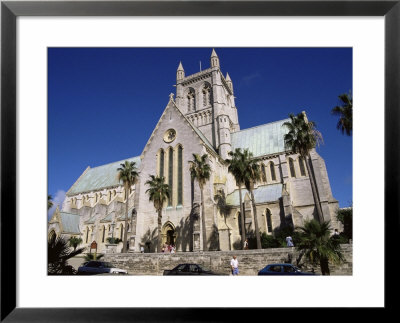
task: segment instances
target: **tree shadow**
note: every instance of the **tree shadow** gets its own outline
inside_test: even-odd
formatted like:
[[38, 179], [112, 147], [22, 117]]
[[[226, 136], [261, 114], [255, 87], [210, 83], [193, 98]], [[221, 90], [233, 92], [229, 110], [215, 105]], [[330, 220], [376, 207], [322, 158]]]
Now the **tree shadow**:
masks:
[[158, 238], [157, 229], [156, 227], [152, 232], [148, 229], [141, 239], [141, 244], [144, 245], [144, 252], [147, 253], [152, 253], [156, 252]]
[[209, 239], [209, 250], [212, 251], [218, 251], [219, 249], [219, 237], [218, 228], [214, 223], [212, 229]]
[[180, 222], [178, 226], [176, 226], [177, 237], [176, 241], [176, 245], [181, 246], [183, 252], [190, 251], [192, 250], [192, 225], [191, 216], [187, 217], [180, 220]]

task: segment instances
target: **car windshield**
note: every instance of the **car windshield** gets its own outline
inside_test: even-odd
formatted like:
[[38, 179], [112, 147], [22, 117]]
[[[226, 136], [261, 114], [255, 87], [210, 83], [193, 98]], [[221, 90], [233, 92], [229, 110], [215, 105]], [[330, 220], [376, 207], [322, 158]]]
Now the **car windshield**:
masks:
[[108, 268], [113, 268], [114, 267], [111, 263], [107, 262], [104, 262], [103, 265], [103, 267]]

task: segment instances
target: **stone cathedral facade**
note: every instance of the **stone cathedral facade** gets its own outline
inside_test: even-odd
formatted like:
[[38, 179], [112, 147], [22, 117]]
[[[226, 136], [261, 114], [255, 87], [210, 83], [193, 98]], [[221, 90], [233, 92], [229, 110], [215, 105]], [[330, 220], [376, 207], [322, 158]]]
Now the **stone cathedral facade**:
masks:
[[[303, 160], [298, 155], [284, 149], [284, 135], [287, 130], [281, 125], [289, 119], [270, 122], [256, 127], [241, 130], [235, 100], [233, 83], [228, 74], [222, 75], [218, 56], [213, 49], [209, 68], [198, 73], [186, 76], [183, 66], [179, 64], [176, 75], [176, 98], [171, 94], [167, 105], [140, 156], [125, 159], [135, 162], [140, 174], [138, 182], [130, 188], [129, 200], [125, 200], [124, 187], [117, 181], [117, 169], [124, 160], [92, 168], [88, 167], [70, 188], [61, 209], [57, 208], [48, 224], [48, 235], [80, 236], [85, 247], [96, 241], [99, 252], [106, 252], [108, 237], [123, 238], [125, 219], [125, 203], [128, 203], [129, 213], [128, 230], [129, 252], [139, 252], [141, 246], [145, 246], [145, 252], [154, 252], [157, 244], [157, 213], [146, 192], [146, 182], [150, 175], [163, 175], [171, 190], [171, 196], [162, 211], [162, 238], [164, 243], [174, 244], [178, 252], [202, 251], [203, 245], [202, 241], [200, 213], [200, 193], [198, 183], [190, 180], [189, 161], [193, 159], [193, 154], [207, 154], [212, 173], [204, 191], [207, 244], [209, 250], [230, 250], [239, 249], [241, 240], [239, 195], [238, 188], [224, 161], [228, 156], [228, 152], [237, 148], [248, 148], [259, 161], [262, 172], [262, 179], [256, 186], [254, 192], [260, 231], [269, 234], [284, 225], [302, 225], [304, 220], [317, 217], [308, 173]], [[331, 221], [332, 228], [340, 228], [335, 216], [339, 203], [333, 198], [324, 161], [314, 149], [311, 153], [311, 162], [324, 219]], [[254, 220], [249, 193], [243, 187], [242, 192], [246, 232], [250, 237], [254, 232]], [[221, 191], [226, 198], [227, 212], [220, 212], [215, 195]]]

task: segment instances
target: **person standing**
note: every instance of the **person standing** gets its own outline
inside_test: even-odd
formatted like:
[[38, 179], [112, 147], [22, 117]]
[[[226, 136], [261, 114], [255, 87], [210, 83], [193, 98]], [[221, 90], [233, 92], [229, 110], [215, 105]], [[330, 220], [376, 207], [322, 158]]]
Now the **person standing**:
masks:
[[293, 241], [291, 236], [288, 236], [286, 237], [287, 247], [294, 247]]
[[238, 260], [237, 260], [235, 255], [233, 255], [233, 258], [232, 258], [230, 263], [231, 267], [232, 275], [238, 275], [239, 273], [238, 264]]
[[248, 250], [249, 249], [248, 246], [248, 239], [246, 239], [244, 243], [244, 250]]

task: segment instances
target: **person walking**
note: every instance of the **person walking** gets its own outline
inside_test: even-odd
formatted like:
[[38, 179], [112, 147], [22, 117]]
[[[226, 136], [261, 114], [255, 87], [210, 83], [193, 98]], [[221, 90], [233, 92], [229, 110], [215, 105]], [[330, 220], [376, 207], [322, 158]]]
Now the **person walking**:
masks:
[[239, 265], [238, 261], [235, 255], [233, 255], [233, 257], [230, 262], [232, 275], [238, 275], [239, 273], [238, 265]]
[[288, 236], [286, 237], [287, 247], [294, 247], [293, 241], [291, 236]]

